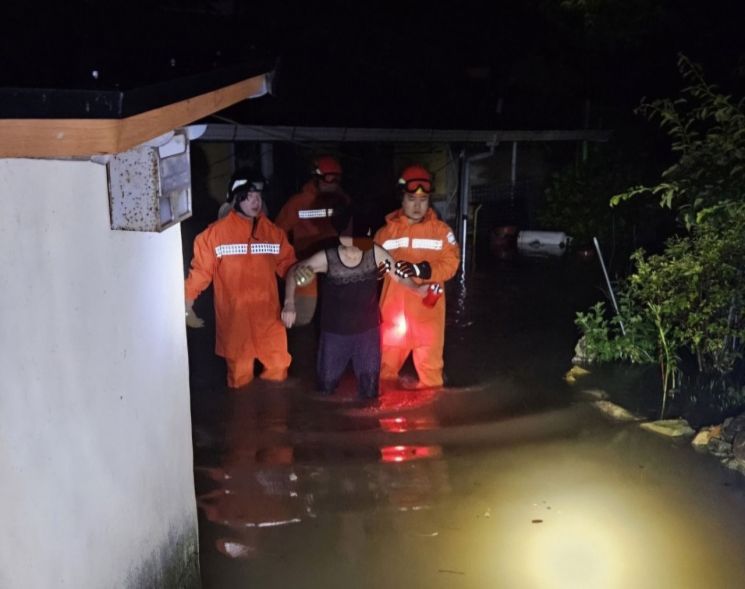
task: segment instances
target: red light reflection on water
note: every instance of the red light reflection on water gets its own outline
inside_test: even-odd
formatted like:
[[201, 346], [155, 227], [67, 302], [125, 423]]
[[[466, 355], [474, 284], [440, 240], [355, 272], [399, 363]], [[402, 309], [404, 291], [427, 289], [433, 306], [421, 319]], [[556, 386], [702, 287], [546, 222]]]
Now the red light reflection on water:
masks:
[[400, 433], [409, 431], [426, 430], [435, 428], [438, 424], [437, 420], [431, 416], [396, 416], [394, 417], [380, 418], [379, 422], [382, 430], [389, 432]]
[[392, 462], [401, 462], [424, 459], [438, 458], [442, 457], [442, 448], [436, 445], [432, 446], [404, 445], [396, 445], [392, 446], [380, 447], [381, 457], [381, 462], [389, 463]]

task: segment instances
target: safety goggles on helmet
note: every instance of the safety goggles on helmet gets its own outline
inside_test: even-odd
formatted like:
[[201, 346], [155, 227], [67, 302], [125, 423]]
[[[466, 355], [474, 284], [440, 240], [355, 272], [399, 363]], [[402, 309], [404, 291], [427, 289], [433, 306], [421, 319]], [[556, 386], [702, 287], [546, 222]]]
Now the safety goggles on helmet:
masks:
[[415, 194], [420, 191], [428, 195], [432, 193], [433, 189], [433, 185], [431, 180], [427, 178], [419, 178], [407, 179], [401, 178], [398, 182], [401, 189], [406, 193], [411, 194]]
[[329, 184], [334, 183], [339, 183], [341, 180], [341, 173], [323, 173], [318, 169], [316, 169], [315, 174], [319, 179], [324, 182]]
[[256, 192], [261, 193], [264, 189], [265, 183], [261, 181], [252, 181], [240, 179], [233, 182], [231, 189], [231, 193], [236, 193], [240, 192], [243, 193]]

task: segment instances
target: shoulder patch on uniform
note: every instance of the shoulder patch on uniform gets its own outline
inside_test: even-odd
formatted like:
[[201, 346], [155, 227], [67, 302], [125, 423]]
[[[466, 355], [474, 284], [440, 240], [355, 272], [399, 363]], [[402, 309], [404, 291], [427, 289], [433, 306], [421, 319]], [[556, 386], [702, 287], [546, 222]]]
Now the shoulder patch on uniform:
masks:
[[447, 240], [450, 244], [454, 245], [456, 244], [456, 240], [454, 235], [452, 231], [449, 231], [447, 235]]

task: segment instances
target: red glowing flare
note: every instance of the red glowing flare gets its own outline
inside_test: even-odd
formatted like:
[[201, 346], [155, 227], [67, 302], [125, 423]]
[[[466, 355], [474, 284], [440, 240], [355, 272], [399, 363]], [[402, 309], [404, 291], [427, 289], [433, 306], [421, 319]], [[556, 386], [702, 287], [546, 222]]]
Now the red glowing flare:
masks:
[[406, 333], [407, 329], [407, 325], [405, 316], [401, 313], [396, 319], [394, 323], [394, 328], [393, 328], [395, 335], [399, 337], [403, 337]]

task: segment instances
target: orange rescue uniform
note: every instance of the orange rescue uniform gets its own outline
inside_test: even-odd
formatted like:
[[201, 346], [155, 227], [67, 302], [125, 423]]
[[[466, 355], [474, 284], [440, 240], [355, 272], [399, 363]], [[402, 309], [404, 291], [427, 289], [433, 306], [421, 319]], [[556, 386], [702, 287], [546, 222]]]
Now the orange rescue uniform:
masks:
[[[382, 346], [381, 379], [396, 379], [402, 366], [411, 351], [421, 387], [437, 387], [443, 384], [443, 359], [445, 316], [445, 294], [431, 308], [424, 305], [421, 296], [386, 276], [381, 296], [382, 331], [381, 336]], [[386, 249], [396, 261], [403, 260], [416, 264], [425, 261], [429, 262], [432, 272], [431, 278], [424, 280], [412, 278], [417, 283], [443, 283], [454, 276], [459, 266], [460, 250], [450, 226], [438, 219], [433, 209], [428, 209], [422, 221], [411, 224], [401, 208], [386, 216], [386, 225], [375, 234], [375, 242]]]
[[[331, 210], [322, 206], [319, 197], [320, 193], [314, 180], [310, 180], [305, 183], [301, 192], [294, 195], [283, 206], [276, 218], [275, 223], [286, 232], [300, 260], [306, 259], [330, 244], [336, 244], [338, 235], [331, 222]], [[296, 288], [296, 296], [306, 296], [315, 297], [317, 293], [317, 281], [315, 280], [308, 285]]]
[[291, 360], [287, 347], [286, 331], [280, 319], [280, 308], [276, 275], [283, 277], [296, 260], [293, 248], [288, 242], [285, 233], [262, 214], [254, 219], [244, 217], [231, 210], [227, 216], [211, 224], [195, 238], [191, 269], [185, 283], [185, 298], [192, 301], [213, 281], [216, 322], [216, 354], [225, 358], [228, 366], [228, 386], [241, 387], [252, 380], [255, 358], [266, 368], [260, 377], [270, 380], [285, 380]]

